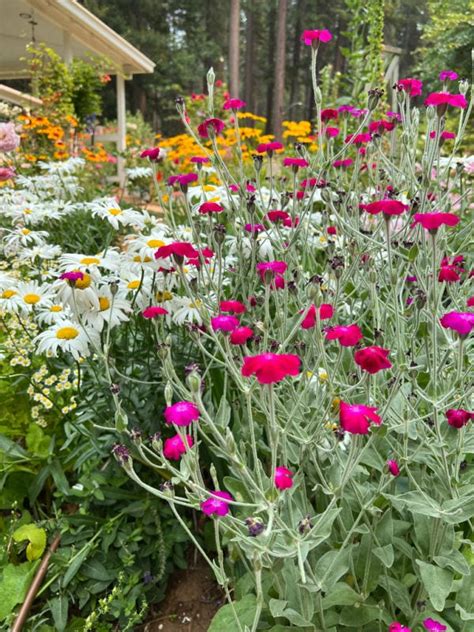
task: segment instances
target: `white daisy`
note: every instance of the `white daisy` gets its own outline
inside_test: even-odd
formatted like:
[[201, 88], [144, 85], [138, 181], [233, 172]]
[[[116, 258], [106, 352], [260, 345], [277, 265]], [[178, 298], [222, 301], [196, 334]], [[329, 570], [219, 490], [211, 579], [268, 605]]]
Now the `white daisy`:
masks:
[[98, 294], [99, 308], [84, 313], [83, 317], [86, 324], [89, 325], [99, 332], [103, 329], [106, 322], [110, 328], [114, 327], [128, 320], [131, 309], [130, 302], [121, 293], [113, 294], [110, 285], [103, 285], [98, 290]]
[[201, 314], [201, 312], [203, 305], [200, 299], [192, 300], [187, 297], [175, 297], [165, 306], [172, 314], [172, 318], [175, 323], [179, 325], [186, 323], [194, 323], [201, 325], [203, 321]]
[[30, 313], [40, 305], [48, 305], [50, 302], [52, 293], [51, 286], [44, 284], [42, 285], [34, 281], [18, 283], [16, 290], [17, 290], [13, 305], [17, 307], [20, 312], [24, 314]]
[[94, 271], [100, 273], [98, 268], [103, 268], [115, 272], [120, 268], [120, 255], [115, 249], [109, 249], [106, 254], [100, 253], [91, 255], [74, 253], [64, 253], [59, 260], [59, 269], [67, 271], [75, 270], [86, 271], [92, 274]]
[[134, 226], [140, 228], [144, 227], [145, 219], [142, 213], [131, 209], [121, 209], [115, 198], [109, 198], [111, 199], [99, 200], [90, 203], [88, 206], [94, 216], [97, 216], [108, 221], [112, 225], [114, 229], [118, 230], [122, 226]]
[[41, 246], [45, 245], [46, 239], [49, 235], [49, 233], [45, 231], [34, 231], [25, 227], [20, 226], [9, 232], [9, 234], [4, 241], [4, 250], [7, 255], [15, 254], [20, 248], [24, 247]]
[[59, 350], [66, 352], [71, 353], [76, 360], [89, 355], [91, 342], [95, 346], [99, 344], [99, 334], [91, 329], [87, 332], [77, 323], [71, 320], [64, 320], [55, 324], [37, 336], [33, 342], [37, 344], [37, 352], [57, 356]]
[[36, 317], [38, 322], [43, 325], [50, 325], [72, 319], [73, 315], [72, 310], [67, 306], [63, 305], [57, 301], [53, 300], [47, 304], [40, 305]]

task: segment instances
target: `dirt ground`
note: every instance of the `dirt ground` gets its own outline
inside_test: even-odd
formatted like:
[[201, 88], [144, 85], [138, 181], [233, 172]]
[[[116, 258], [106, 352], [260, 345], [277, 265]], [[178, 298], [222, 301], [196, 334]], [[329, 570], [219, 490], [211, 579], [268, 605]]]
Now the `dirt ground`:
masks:
[[224, 602], [224, 598], [214, 580], [212, 574], [206, 565], [199, 559], [194, 567], [191, 563], [188, 569], [175, 572], [169, 580], [167, 595], [158, 609], [151, 614], [147, 622], [139, 628], [139, 632], [206, 632], [215, 613]]

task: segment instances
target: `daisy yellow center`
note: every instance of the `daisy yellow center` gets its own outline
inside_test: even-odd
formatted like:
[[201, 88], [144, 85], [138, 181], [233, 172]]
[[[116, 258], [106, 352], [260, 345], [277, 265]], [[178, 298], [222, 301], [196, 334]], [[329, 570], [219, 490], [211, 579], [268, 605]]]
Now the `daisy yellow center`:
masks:
[[31, 230], [30, 230], [26, 228], [25, 228], [21, 230], [21, 233], [26, 236], [27, 235], [31, 233]]
[[158, 248], [164, 246], [165, 244], [166, 243], [161, 240], [157, 239], [151, 239], [147, 241], [147, 246], [151, 248]]
[[100, 311], [104, 311], [110, 308], [110, 302], [108, 298], [106, 297], [99, 297], [99, 305]]
[[58, 305], [52, 305], [50, 308], [50, 312], [57, 313], [62, 312], [63, 310], [62, 306]]
[[130, 289], [134, 290], [138, 288], [140, 285], [140, 280], [136, 279], [137, 280], [133, 280], [128, 283], [127, 288]]
[[73, 327], [63, 327], [59, 329], [58, 329], [56, 333], [56, 338], [62, 340], [70, 340], [74, 339], [79, 335], [79, 331]]
[[202, 305], [202, 301], [198, 299], [198, 300], [195, 301], [190, 303], [189, 307], [195, 309], [197, 309], [201, 307]]
[[171, 292], [167, 291], [162, 291], [164, 292], [157, 292], [156, 297], [157, 301], [160, 302], [164, 302], [172, 299], [173, 296]]
[[84, 289], [88, 288], [91, 284], [92, 279], [91, 278], [89, 274], [83, 272], [83, 276], [81, 279], [77, 279], [75, 282], [75, 288], [80, 289]]
[[85, 257], [81, 259], [80, 262], [83, 265], [90, 265], [97, 264], [97, 265], [101, 263], [100, 259], [96, 257]]
[[34, 293], [30, 293], [23, 296], [23, 298], [24, 302], [28, 304], [33, 305], [39, 302], [41, 298], [40, 295]]
[[149, 262], [153, 260], [151, 258], [147, 256], [143, 257], [143, 259], [138, 255], [136, 255], [133, 259], [134, 262], [143, 263]]
[[117, 216], [122, 214], [122, 210], [118, 208], [111, 208], [113, 209], [109, 209], [109, 214], [113, 216]]
[[17, 293], [17, 291], [9, 289], [5, 290], [4, 290], [1, 296], [3, 298], [8, 299], [16, 295]]
[[27, 208], [25, 209], [24, 209], [23, 213], [28, 215], [32, 214], [32, 210], [28, 208]]

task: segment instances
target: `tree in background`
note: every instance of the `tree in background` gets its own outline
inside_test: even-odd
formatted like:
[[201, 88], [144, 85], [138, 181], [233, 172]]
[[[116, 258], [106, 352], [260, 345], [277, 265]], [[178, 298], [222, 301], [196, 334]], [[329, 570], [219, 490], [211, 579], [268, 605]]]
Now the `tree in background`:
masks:
[[240, 0], [230, 0], [230, 14], [229, 37], [229, 86], [231, 97], [239, 97], [240, 81], [239, 82], [240, 75], [239, 69], [240, 57]]
[[273, 96], [273, 114], [271, 126], [271, 131], [277, 138], [281, 137], [282, 131], [283, 113], [285, 97], [285, 78], [286, 30], [287, 8], [288, 5], [287, 0], [279, 0], [278, 5], [277, 29], [275, 62], [275, 74]]

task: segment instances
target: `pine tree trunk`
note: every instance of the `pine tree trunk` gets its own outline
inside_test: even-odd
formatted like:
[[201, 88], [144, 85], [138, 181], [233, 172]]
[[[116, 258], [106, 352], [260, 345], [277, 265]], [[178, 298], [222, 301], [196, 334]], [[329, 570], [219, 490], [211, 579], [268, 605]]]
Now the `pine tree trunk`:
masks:
[[246, 38], [245, 61], [244, 92], [243, 98], [247, 105], [246, 109], [251, 112], [255, 112], [256, 108], [255, 89], [255, 66], [255, 28], [254, 9], [250, 3], [246, 10]]
[[273, 99], [272, 133], [279, 139], [281, 138], [284, 105], [285, 85], [286, 35], [287, 0], [279, 0], [278, 7], [277, 35], [276, 40], [275, 78], [274, 82]]
[[299, 110], [300, 113], [302, 108], [296, 105], [300, 96], [300, 92], [299, 75], [301, 59], [301, 44], [302, 18], [305, 12], [305, 0], [297, 0], [295, 26], [295, 31], [293, 45], [293, 54], [291, 78], [289, 104], [289, 119], [294, 120]]
[[235, 98], [239, 96], [239, 49], [240, 13], [240, 0], [230, 0], [230, 18], [229, 41], [229, 88], [231, 97]]

